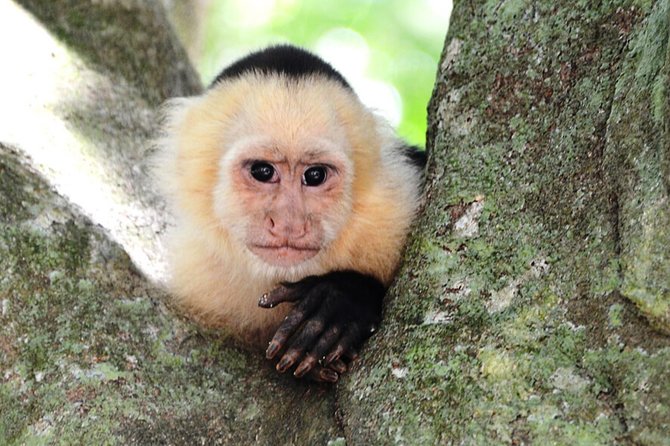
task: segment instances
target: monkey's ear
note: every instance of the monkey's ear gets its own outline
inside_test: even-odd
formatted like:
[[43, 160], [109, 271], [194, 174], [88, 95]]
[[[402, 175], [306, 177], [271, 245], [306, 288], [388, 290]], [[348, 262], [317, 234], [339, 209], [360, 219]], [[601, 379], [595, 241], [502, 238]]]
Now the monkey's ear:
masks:
[[161, 131], [151, 145], [152, 152], [148, 160], [152, 178], [159, 191], [168, 197], [173, 197], [177, 186], [175, 179], [178, 171], [177, 162], [179, 148], [178, 142], [187, 113], [196, 102], [198, 98], [173, 98], [164, 103], [160, 109]]
[[160, 109], [160, 125], [161, 131], [154, 143], [155, 148], [159, 151], [163, 152], [168, 151], [175, 145], [177, 136], [181, 133], [186, 116], [188, 112], [200, 99], [199, 97], [182, 97], [180, 98], [174, 98], [170, 99], [163, 104]]

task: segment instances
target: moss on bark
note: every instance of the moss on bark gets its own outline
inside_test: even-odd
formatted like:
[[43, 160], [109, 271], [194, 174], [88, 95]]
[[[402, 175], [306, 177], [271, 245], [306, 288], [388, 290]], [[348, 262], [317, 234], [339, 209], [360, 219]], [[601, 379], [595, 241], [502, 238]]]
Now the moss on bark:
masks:
[[425, 214], [417, 225], [406, 256], [406, 262], [387, 305], [385, 323], [366, 351], [361, 366], [340, 389], [340, 399], [349, 402], [345, 430], [357, 442], [375, 444], [668, 444], [670, 424], [670, 341], [667, 336], [670, 298], [669, 182], [668, 45], [669, 1], [540, 2], [484, 1], [456, 3], [430, 110], [428, 169]]
[[224, 342], [216, 333], [202, 332], [166, 307], [167, 296], [139, 272], [157, 272], [151, 267], [162, 259], [156, 236], [168, 221], [148, 181], [144, 161], [157, 125], [156, 106], [168, 96], [196, 92], [200, 86], [155, 2], [127, 1], [49, 1], [20, 1], [26, 10], [11, 2], [0, 2], [0, 32], [4, 41], [19, 40], [30, 49], [8, 47], [0, 92], [0, 253], [0, 444], [324, 444], [342, 436], [334, 417], [334, 397], [332, 388], [306, 385], [278, 375], [259, 352], [248, 352]]
[[53, 192], [36, 173], [20, 161], [20, 155], [0, 143], [0, 271], [0, 379], [0, 444], [189, 444], [200, 441], [209, 444], [323, 444], [340, 436], [332, 417], [334, 410], [332, 388], [300, 384], [293, 379], [280, 377], [262, 357], [224, 343], [215, 333], [202, 332], [165, 307], [166, 296], [140, 276], [123, 250], [104, 233]]

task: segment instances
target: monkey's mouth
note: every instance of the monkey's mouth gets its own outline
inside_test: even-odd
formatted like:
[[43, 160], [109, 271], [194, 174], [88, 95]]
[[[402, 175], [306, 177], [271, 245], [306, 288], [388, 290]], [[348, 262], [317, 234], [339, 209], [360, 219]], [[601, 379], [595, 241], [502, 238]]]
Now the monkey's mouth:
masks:
[[278, 245], [266, 244], [268, 245], [251, 245], [250, 250], [256, 255], [266, 262], [273, 265], [286, 267], [295, 265], [303, 262], [313, 257], [319, 252], [319, 248], [308, 246], [301, 246], [288, 244]]

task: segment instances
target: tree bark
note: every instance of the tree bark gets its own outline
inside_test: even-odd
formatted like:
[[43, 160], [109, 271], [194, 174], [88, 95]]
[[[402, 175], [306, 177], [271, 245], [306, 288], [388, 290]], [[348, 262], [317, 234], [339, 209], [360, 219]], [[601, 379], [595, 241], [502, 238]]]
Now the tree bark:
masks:
[[670, 98], [670, 3], [664, 0], [595, 2], [511, 1], [456, 2], [429, 113], [429, 158], [424, 215], [416, 225], [404, 266], [388, 301], [383, 327], [366, 350], [360, 367], [340, 389], [338, 402], [347, 408], [345, 435], [361, 444], [670, 444], [670, 205]]
[[147, 177], [146, 158], [158, 125], [158, 107], [167, 97], [199, 93], [200, 83], [173, 35], [159, 3], [141, 0], [95, 1], [84, 0], [0, 2], [0, 40], [3, 50], [0, 89], [0, 323], [0, 444], [324, 444], [341, 436], [334, 414], [334, 392], [327, 387], [313, 386], [277, 374], [261, 356], [224, 343], [216, 333], [203, 332], [166, 306], [167, 296], [154, 284], [162, 282], [162, 252], [158, 236], [168, 221]]

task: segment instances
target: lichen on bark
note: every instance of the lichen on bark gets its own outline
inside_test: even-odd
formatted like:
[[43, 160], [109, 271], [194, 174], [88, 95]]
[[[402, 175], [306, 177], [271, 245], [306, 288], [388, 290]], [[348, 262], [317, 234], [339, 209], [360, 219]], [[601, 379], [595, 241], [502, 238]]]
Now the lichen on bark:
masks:
[[[0, 443], [5, 444], [191, 444], [195, 441], [211, 444], [242, 444], [263, 443], [302, 444], [323, 443], [340, 435], [332, 418], [334, 394], [325, 387], [303, 385], [278, 375], [261, 357], [224, 342], [219, 335], [199, 330], [166, 307], [167, 296], [140, 275], [124, 251], [104, 231], [72, 208], [71, 204], [57, 195], [15, 150], [0, 144], [0, 271], [0, 391]], [[290, 405], [299, 405], [303, 411], [286, 411]]]
[[147, 178], [145, 159], [158, 124], [156, 108], [167, 96], [197, 92], [200, 86], [156, 3], [133, 0], [90, 1], [86, 0], [28, 1], [0, 3], [0, 37], [6, 42], [21, 41], [22, 46], [5, 47], [3, 78], [0, 89], [0, 272], [0, 427], [0, 444], [322, 444], [342, 437], [334, 415], [334, 394], [328, 387], [306, 385], [278, 375], [259, 352], [249, 352], [224, 341], [218, 333], [202, 331], [168, 308], [169, 297], [144, 274], [161, 256], [156, 241], [167, 220]]
[[670, 341], [667, 336], [670, 277], [668, 183], [668, 83], [668, 1], [544, 2], [484, 1], [456, 3], [429, 112], [429, 158], [425, 209], [409, 245], [405, 264], [387, 303], [384, 327], [367, 348], [361, 366], [339, 391], [339, 400], [350, 401], [345, 433], [369, 444], [531, 444], [668, 444], [670, 424]]

